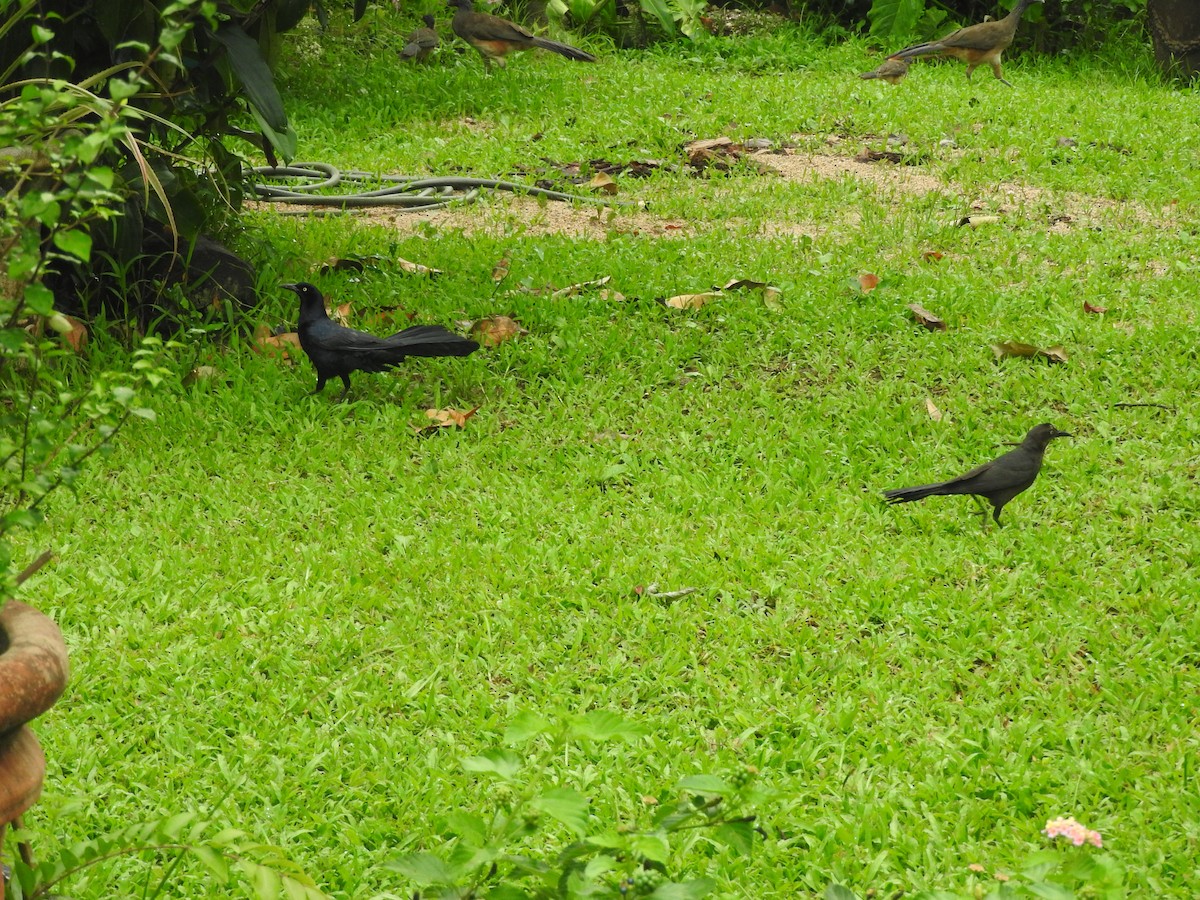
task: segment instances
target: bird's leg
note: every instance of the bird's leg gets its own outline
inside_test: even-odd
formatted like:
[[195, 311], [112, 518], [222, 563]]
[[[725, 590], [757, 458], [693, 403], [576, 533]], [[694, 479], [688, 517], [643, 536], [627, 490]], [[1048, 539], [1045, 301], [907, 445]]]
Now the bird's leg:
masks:
[[1000, 63], [997, 62], [992, 65], [992, 70], [995, 78], [1011, 88], [1013, 87], [1012, 84], [1002, 77], [1002, 71]]
[[314, 395], [318, 394], [322, 392], [326, 384], [326, 379], [319, 377], [316, 386], [312, 392], [310, 392], [310, 395]]
[[351, 383], [348, 375], [340, 375], [344, 385], [344, 389], [336, 402], [340, 403], [344, 401], [350, 390]]
[[988, 529], [987, 521], [989, 513], [982, 498], [978, 495], [972, 494], [972, 497], [975, 502], [982, 517], [982, 523], [983, 529], [986, 533]]

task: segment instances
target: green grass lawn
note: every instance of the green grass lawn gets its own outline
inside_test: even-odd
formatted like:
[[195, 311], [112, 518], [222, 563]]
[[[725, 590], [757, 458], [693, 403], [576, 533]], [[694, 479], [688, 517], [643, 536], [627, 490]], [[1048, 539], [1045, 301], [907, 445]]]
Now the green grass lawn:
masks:
[[[396, 852], [441, 847], [449, 812], [492, 810], [496, 794], [458, 761], [493, 746], [520, 710], [555, 718], [606, 709], [643, 723], [649, 736], [626, 744], [571, 746], [542, 765], [538, 783], [579, 788], [604, 820], [630, 820], [687, 775], [751, 763], [782, 798], [758, 811], [766, 839], [749, 858], [695, 847], [678, 864], [733, 898], [812, 896], [835, 880], [877, 897], [990, 882], [1042, 845], [1046, 819], [1071, 814], [1100, 832], [1136, 896], [1200, 896], [1200, 795], [1196, 782], [1200, 682], [1197, 302], [1200, 136], [1196, 89], [1161, 85], [1145, 49], [1125, 44], [1101, 57], [1010, 55], [1011, 91], [980, 70], [969, 83], [958, 65], [918, 64], [898, 88], [855, 78], [881, 59], [858, 40], [830, 42], [789, 26], [765, 36], [623, 53], [583, 40], [602, 60], [592, 67], [528, 53], [494, 74], [447, 45], [428, 67], [400, 67], [394, 51], [411, 23], [388, 11], [359, 25], [298, 32], [284, 49], [281, 82], [304, 158], [373, 171], [500, 177], [553, 163], [655, 159], [674, 163], [642, 181], [621, 177], [619, 199], [647, 202], [649, 212], [618, 211], [595, 238], [496, 223], [508, 199], [479, 204], [479, 228], [390, 229], [385, 221], [246, 213], [242, 245], [263, 270], [263, 322], [294, 322], [296, 300], [277, 283], [307, 278], [362, 317], [390, 305], [445, 325], [498, 313], [518, 316], [528, 335], [462, 360], [417, 360], [395, 375], [356, 375], [350, 403], [312, 395], [313, 370], [254, 355], [245, 342], [179, 351], [179, 371], [209, 363], [220, 377], [158, 395], [158, 422], [137, 424], [82, 478], [78, 498], [56, 497], [36, 545], [51, 544], [60, 558], [25, 595], [57, 618], [72, 650], [73, 684], [38, 729], [51, 763], [45, 798], [29, 819], [40, 850], [159, 814], [200, 809], [279, 846], [334, 897], [411, 896], [412, 887], [380, 864]], [[1045, 420], [1077, 435], [1051, 445], [1040, 480], [987, 532], [967, 497], [886, 507], [882, 489], [947, 478], [990, 458]], [[876, 163], [841, 177], [687, 176], [679, 145], [697, 137], [761, 138], [847, 159], [900, 133], [915, 166]], [[311, 264], [348, 252], [400, 256], [445, 270], [435, 281], [383, 266], [357, 274], [314, 275]], [[780, 301], [733, 292], [696, 311], [667, 310], [654, 299], [709, 289], [738, 276], [778, 285]], [[121, 865], [75, 879], [71, 896], [108, 898], [144, 869]], [[519, 287], [559, 287], [607, 275], [626, 299], [552, 299]], [[463, 430], [415, 438], [427, 407], [481, 408]], [[993, 358], [998, 341], [1063, 346], [1068, 362]], [[173, 877], [179, 895], [218, 895], [188, 866]], [[909, 302], [941, 315], [949, 331], [929, 333], [911, 321]], [[933, 180], [928, 191], [890, 186], [897, 170]], [[636, 589], [697, 590], [668, 604]], [[866, 295], [848, 285], [865, 271], [884, 280]], [[647, 217], [684, 226], [672, 236], [640, 227]], [[971, 212], [999, 216], [976, 229], [955, 224]], [[490, 272], [506, 256], [512, 273], [497, 287]]]

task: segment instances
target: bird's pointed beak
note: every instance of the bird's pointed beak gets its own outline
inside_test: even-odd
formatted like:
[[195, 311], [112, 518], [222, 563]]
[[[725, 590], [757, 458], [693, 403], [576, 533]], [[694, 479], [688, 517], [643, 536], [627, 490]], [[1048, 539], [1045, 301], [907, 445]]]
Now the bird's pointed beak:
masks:
[[299, 285], [296, 283], [284, 283], [279, 285], [280, 288], [297, 292], [299, 291]]
[[1075, 436], [1071, 433], [1055, 429], [1051, 437], [1055, 438], [1064, 437], [1073, 437]]

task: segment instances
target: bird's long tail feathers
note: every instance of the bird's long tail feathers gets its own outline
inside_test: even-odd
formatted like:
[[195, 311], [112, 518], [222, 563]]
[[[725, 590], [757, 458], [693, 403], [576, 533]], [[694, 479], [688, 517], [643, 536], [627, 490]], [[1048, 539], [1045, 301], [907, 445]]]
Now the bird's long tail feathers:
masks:
[[940, 494], [950, 483], [945, 482], [924, 485], [883, 491], [884, 496], [889, 503], [901, 503], [921, 500], [927, 497]]
[[478, 349], [480, 345], [474, 341], [457, 335], [438, 325], [425, 325], [408, 328], [387, 338], [388, 347], [404, 350], [405, 355], [427, 357], [458, 356], [466, 356]]
[[906, 60], [940, 53], [944, 48], [940, 42], [928, 42], [909, 47], [890, 55], [888, 58], [895, 60]]
[[596, 58], [591, 54], [566, 44], [535, 36], [533, 42], [535, 46], [552, 51], [572, 60], [587, 62], [595, 62]]

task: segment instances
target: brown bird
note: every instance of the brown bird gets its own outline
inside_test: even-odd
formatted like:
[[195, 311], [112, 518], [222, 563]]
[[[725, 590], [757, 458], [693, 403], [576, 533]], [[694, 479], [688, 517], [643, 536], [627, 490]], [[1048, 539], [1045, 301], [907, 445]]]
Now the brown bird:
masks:
[[595, 62], [594, 56], [569, 45], [536, 36], [521, 26], [500, 17], [474, 11], [472, 0], [448, 0], [448, 6], [457, 8], [452, 23], [454, 33], [479, 51], [488, 70], [493, 59], [501, 66], [505, 65], [504, 56], [510, 52], [526, 50], [536, 47], [550, 50], [572, 60], [587, 62]]
[[1017, 448], [956, 478], [942, 482], [884, 491], [884, 497], [892, 504], [921, 500], [929, 496], [968, 494], [984, 498], [992, 504], [994, 519], [999, 526], [1001, 510], [1007, 503], [1032, 485], [1040, 471], [1045, 450], [1052, 438], [1073, 436], [1046, 423], [1033, 427]]
[[432, 14], [424, 14], [423, 19], [425, 25], [412, 31], [406, 39], [406, 43], [400, 52], [402, 59], [414, 59], [419, 62], [424, 62], [439, 45], [439, 38], [435, 28], [435, 20]]
[[908, 72], [909, 64], [906, 60], [889, 58], [872, 71], [861, 73], [859, 77], [866, 80], [877, 79], [884, 80], [890, 84], [897, 84], [904, 79]]
[[1011, 87], [1010, 83], [1002, 77], [1001, 54], [1012, 44], [1018, 24], [1025, 10], [1032, 3], [1045, 0], [1018, 0], [1011, 12], [1002, 19], [980, 23], [962, 28], [939, 40], [911, 46], [891, 55], [889, 59], [900, 61], [929, 56], [953, 57], [967, 63], [966, 75], [969, 79], [975, 68], [985, 64], [990, 66], [996, 79]]

